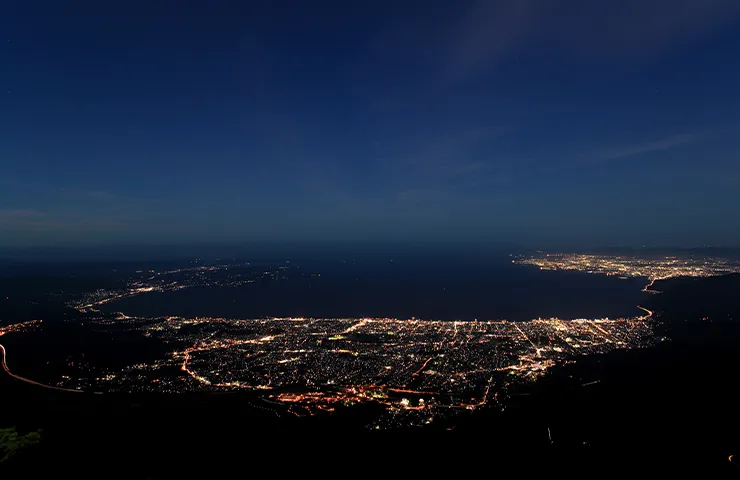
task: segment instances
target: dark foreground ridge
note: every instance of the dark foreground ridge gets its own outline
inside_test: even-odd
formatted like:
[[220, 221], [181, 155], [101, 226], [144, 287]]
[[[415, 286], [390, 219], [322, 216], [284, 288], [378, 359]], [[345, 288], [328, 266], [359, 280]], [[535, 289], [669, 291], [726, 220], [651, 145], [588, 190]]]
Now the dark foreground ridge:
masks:
[[541, 473], [607, 477], [617, 474], [660, 473], [664, 475], [695, 472], [706, 478], [734, 478], [740, 471], [727, 457], [740, 453], [740, 431], [737, 412], [738, 394], [735, 386], [740, 364], [740, 296], [740, 274], [700, 279], [675, 279], [655, 283], [664, 294], [653, 296], [649, 308], [656, 310], [657, 331], [671, 339], [651, 348], [612, 352], [558, 368], [514, 398], [505, 412], [489, 408], [466, 418], [452, 430], [428, 428], [374, 432], [364, 427], [377, 413], [373, 404], [338, 410], [334, 415], [304, 418], [278, 418], [247, 392], [225, 393], [77, 395], [35, 387], [4, 375], [0, 379], [0, 403], [6, 424], [9, 418], [21, 433], [42, 429], [40, 444], [23, 450], [2, 464], [3, 478], [35, 478], [43, 474], [82, 477], [166, 478], [221, 473], [243, 478], [263, 472], [282, 476], [286, 473], [352, 475], [363, 472], [451, 475], [512, 472], [524, 476]]

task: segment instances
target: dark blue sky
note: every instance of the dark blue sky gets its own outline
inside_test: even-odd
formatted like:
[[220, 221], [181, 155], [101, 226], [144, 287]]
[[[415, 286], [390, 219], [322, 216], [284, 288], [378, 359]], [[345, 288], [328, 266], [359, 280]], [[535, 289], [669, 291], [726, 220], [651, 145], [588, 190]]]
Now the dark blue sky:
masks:
[[603, 3], [589, 0], [371, 1], [184, 2], [180, 1], [76, 2], [9, 0], [0, 9], [0, 245], [102, 245], [258, 241], [440, 241], [590, 246], [646, 243], [666, 245], [740, 244], [740, 1], [734, 0], [630, 0]]

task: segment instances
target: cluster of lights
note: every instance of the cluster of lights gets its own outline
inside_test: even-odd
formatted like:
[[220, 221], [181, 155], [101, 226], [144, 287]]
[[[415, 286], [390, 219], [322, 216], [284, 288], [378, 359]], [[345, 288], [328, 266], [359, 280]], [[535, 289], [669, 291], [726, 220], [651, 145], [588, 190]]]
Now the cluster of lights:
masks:
[[655, 293], [650, 289], [656, 281], [676, 277], [701, 277], [714, 276], [740, 272], [740, 262], [735, 262], [728, 259], [715, 257], [681, 257], [669, 256], [649, 259], [637, 256], [621, 255], [567, 254], [559, 254], [551, 253], [528, 257], [523, 257], [513, 260], [514, 263], [536, 266], [542, 270], [572, 270], [595, 274], [600, 274], [625, 278], [640, 277], [650, 279], [650, 284], [645, 287], [645, 291]]
[[[142, 271], [119, 289], [94, 291], [74, 304], [98, 328], [135, 330], [169, 346], [169, 354], [154, 361], [134, 365], [119, 371], [105, 370], [96, 380], [99, 389], [110, 391], [145, 391], [168, 392], [249, 390], [264, 402], [254, 406], [277, 414], [312, 415], [336, 411], [339, 406], [372, 402], [383, 406], [387, 414], [372, 424], [372, 428], [428, 424], [436, 419], [502, 401], [511, 386], [537, 378], [553, 367], [580, 356], [647, 346], [657, 341], [647, 320], [653, 312], [631, 318], [562, 320], [558, 318], [536, 319], [526, 322], [492, 321], [444, 321], [384, 318], [345, 319], [341, 318], [272, 318], [266, 319], [184, 318], [180, 317], [148, 318], [101, 314], [96, 307], [115, 300], [155, 292], [172, 291], [195, 286], [237, 286], [267, 278], [284, 278], [288, 265], [265, 271], [239, 270], [240, 265], [203, 265], [160, 272]], [[575, 254], [547, 254], [514, 259], [516, 264], [533, 265], [543, 270], [572, 270], [627, 278], [643, 277], [651, 281], [645, 288], [648, 292], [657, 280], [681, 276], [707, 276], [740, 272], [740, 264], [719, 258], [665, 257], [649, 259], [630, 256]], [[36, 321], [0, 328], [0, 335], [35, 327]], [[64, 379], [66, 387], [79, 388], [73, 377]]]
[[152, 270], [145, 271], [141, 270], [137, 271], [137, 275], [127, 280], [122, 288], [100, 289], [86, 294], [76, 301], [72, 302], [70, 306], [86, 313], [99, 312], [98, 307], [107, 303], [152, 292], [162, 292], [175, 291], [193, 287], [231, 288], [238, 287], [264, 280], [275, 280], [286, 279], [291, 267], [286, 265], [281, 265], [265, 270], [256, 270], [248, 263], [239, 264], [205, 265], [156, 272]]
[[[171, 391], [214, 391], [247, 390], [259, 393], [265, 401], [295, 415], [311, 415], [334, 411], [338, 406], [369, 402], [383, 405], [388, 415], [378, 425], [425, 424], [435, 418], [461, 411], [472, 410], [497, 401], [499, 395], [514, 384], [535, 379], [552, 367], [576, 356], [646, 346], [654, 342], [647, 314], [634, 318], [561, 320], [557, 318], [539, 319], [526, 322], [405, 320], [388, 318], [334, 319], [279, 318], [238, 320], [218, 318], [110, 319], [99, 322], [119, 328], [124, 324], [179, 348], [155, 362], [133, 366], [117, 374], [98, 379], [108, 390]], [[172, 377], [176, 368], [182, 374], [178, 377]]]
[[2, 326], [0, 326], [0, 336], [10, 333], [14, 333], [27, 331], [35, 328], [39, 327], [43, 320], [32, 320], [24, 322]]

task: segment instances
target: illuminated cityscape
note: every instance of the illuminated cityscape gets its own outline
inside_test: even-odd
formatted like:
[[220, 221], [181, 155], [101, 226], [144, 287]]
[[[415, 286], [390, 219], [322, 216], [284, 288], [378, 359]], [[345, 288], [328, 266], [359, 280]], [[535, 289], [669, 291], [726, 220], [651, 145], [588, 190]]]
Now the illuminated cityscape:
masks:
[[42, 320], [32, 320], [30, 321], [22, 322], [8, 325], [0, 326], [0, 336], [11, 333], [26, 332], [34, 329], [40, 327]]
[[[118, 288], [100, 289], [81, 295], [70, 303], [93, 329], [104, 332], [131, 332], [165, 347], [159, 358], [117, 369], [100, 366], [94, 379], [85, 372], [66, 374], [48, 387], [73, 391], [122, 392], [253, 392], [259, 407], [280, 415], [308, 416], [328, 414], [342, 407], [360, 404], [380, 405], [384, 413], [367, 427], [377, 429], [429, 424], [486, 406], [505, 407], [507, 397], [520, 385], [536, 380], [553, 367], [575, 361], [578, 357], [649, 346], [665, 339], [655, 336], [651, 311], [638, 306], [645, 314], [628, 318], [571, 319], [539, 318], [524, 322], [496, 321], [449, 321], [385, 318], [284, 318], [157, 317], [131, 316], [123, 312], [103, 313], [98, 307], [123, 298], [195, 287], [232, 287], [281, 277], [292, 272], [289, 264], [266, 268], [247, 268], [248, 264], [197, 265], [162, 271], [139, 270]], [[740, 271], [740, 265], [724, 259], [681, 259], [674, 257], [648, 259], [626, 256], [575, 254], [545, 254], [534, 257], [516, 257], [515, 264], [536, 266], [543, 270], [571, 270], [624, 277], [644, 277], [650, 280], [647, 292], [656, 280], [679, 276], [708, 276]], [[38, 321], [2, 327], [0, 335], [38, 327]]]
[[[488, 405], [503, 405], [507, 392], [518, 384], [534, 380], [554, 366], [572, 361], [578, 356], [648, 346], [656, 342], [649, 320], [652, 312], [631, 318], [566, 320], [557, 318], [535, 319], [526, 322], [494, 321], [445, 321], [385, 318], [290, 318], [234, 319], [209, 317], [187, 318], [180, 317], [150, 318], [132, 317], [118, 311], [112, 318], [101, 314], [97, 306], [121, 298], [203, 284], [231, 285], [236, 281], [253, 283], [255, 279], [243, 275], [226, 265], [218, 267], [196, 267], [156, 273], [149, 272], [118, 291], [97, 291], [73, 304], [79, 311], [91, 315], [99, 327], [122, 328], [138, 331], [145, 337], [168, 344], [169, 354], [154, 361], [133, 365], [121, 371], [111, 371], [97, 379], [97, 388], [109, 391], [177, 392], [198, 391], [250, 391], [258, 393], [265, 406], [277, 414], [312, 415], [331, 412], [341, 406], [372, 402], [383, 406], [386, 412], [371, 428], [420, 425]], [[71, 377], [58, 384], [67, 388], [86, 388]], [[257, 275], [277, 275], [269, 270]], [[280, 266], [274, 272], [282, 272], [287, 266]]]
[[248, 262], [208, 265], [197, 265], [192, 266], [159, 271], [149, 270], [137, 270], [133, 278], [129, 279], [124, 286], [118, 289], [101, 289], [86, 293], [81, 299], [73, 303], [74, 307], [83, 310], [87, 310], [106, 303], [151, 292], [175, 291], [193, 287], [207, 287], [214, 288], [239, 287], [265, 280], [276, 280], [285, 279], [285, 273], [291, 268], [289, 264], [268, 267], [263, 270], [257, 270]]
[[573, 270], [582, 272], [627, 278], [634, 277], [643, 277], [650, 280], [650, 284], [645, 287], [645, 291], [655, 293], [650, 288], [655, 281], [676, 277], [704, 277], [721, 275], [740, 272], [740, 262], [718, 257], [690, 257], [682, 258], [674, 256], [669, 256], [648, 259], [640, 256], [555, 253], [548, 253], [537, 256], [520, 257], [512, 261], [515, 263], [536, 266], [543, 270]]
[[[109, 391], [151, 391], [162, 392], [250, 390], [263, 392], [263, 400], [279, 412], [306, 415], [332, 411], [338, 406], [373, 401], [385, 406], [389, 415], [379, 420], [376, 427], [429, 423], [438, 416], [495, 403], [513, 383], [535, 379], [551, 367], [580, 355], [603, 353], [616, 349], [644, 347], [654, 342], [647, 314], [629, 319], [570, 320], [540, 319], [527, 322], [483, 321], [457, 322], [389, 319], [319, 319], [285, 318], [236, 320], [216, 318], [187, 318], [98, 320], [100, 324], [122, 324], [175, 347], [169, 356], [151, 363], [140, 364], [98, 379]], [[76, 387], [71, 379], [59, 385]]]

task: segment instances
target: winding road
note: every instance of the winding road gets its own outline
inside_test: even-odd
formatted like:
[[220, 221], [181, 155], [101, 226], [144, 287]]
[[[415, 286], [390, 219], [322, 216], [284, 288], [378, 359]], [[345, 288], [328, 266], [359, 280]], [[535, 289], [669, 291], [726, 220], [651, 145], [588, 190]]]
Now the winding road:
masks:
[[49, 389], [68, 392], [77, 393], [84, 393], [80, 390], [70, 389], [48, 385], [37, 382], [17, 375], [11, 372], [8, 367], [6, 361], [6, 350], [4, 346], [0, 343], [0, 349], [2, 352], [2, 361], [1, 361], [3, 370], [10, 376], [18, 380], [37, 386], [43, 387]]
[[637, 308], [646, 312], [646, 315], [639, 317], [637, 317], [638, 319], [645, 320], [653, 316], [654, 312], [639, 305], [637, 305]]

